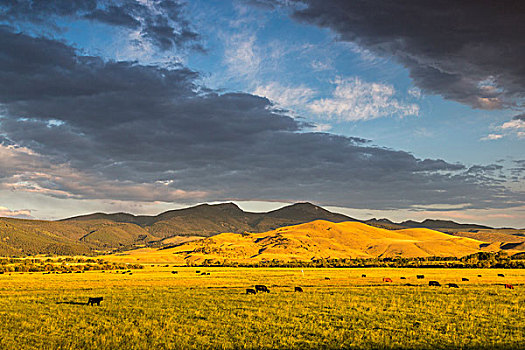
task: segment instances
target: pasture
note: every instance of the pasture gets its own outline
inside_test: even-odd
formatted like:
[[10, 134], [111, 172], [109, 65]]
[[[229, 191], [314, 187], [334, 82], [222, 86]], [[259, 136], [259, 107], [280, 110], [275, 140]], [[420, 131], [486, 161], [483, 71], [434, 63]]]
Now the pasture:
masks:
[[[13, 273], [0, 275], [0, 349], [160, 349], [215, 348], [229, 349], [246, 348], [324, 349], [431, 348], [471, 349], [488, 348], [516, 349], [525, 347], [525, 270], [465, 269], [398, 269], [376, 268], [361, 269], [239, 268], [166, 267], [146, 265], [144, 269], [126, 273], [91, 271], [80, 274]], [[244, 294], [258, 284], [266, 285], [271, 293]], [[99, 306], [86, 306], [89, 297], [104, 297]], [[429, 280], [439, 281], [443, 287], [428, 287]], [[460, 288], [447, 288], [446, 283], [456, 283]], [[300, 286], [305, 292], [294, 292], [295, 286]], [[504, 284], [513, 284], [515, 289], [505, 289]], [[425, 279], [416, 279], [417, 274], [425, 274]], [[383, 282], [383, 278], [390, 278], [393, 282]]]

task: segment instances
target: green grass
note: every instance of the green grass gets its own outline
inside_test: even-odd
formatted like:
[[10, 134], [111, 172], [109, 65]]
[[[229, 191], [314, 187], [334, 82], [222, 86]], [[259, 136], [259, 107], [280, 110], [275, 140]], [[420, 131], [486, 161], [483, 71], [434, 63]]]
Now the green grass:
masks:
[[[39, 273], [0, 275], [0, 349], [98, 349], [279, 348], [318, 349], [363, 348], [367, 349], [386, 348], [525, 348], [525, 270], [387, 269], [304, 269], [304, 276], [300, 269], [182, 268], [147, 267], [130, 275], [95, 272], [80, 274], [43, 275]], [[426, 285], [429, 279], [459, 283], [460, 289], [433, 288]], [[244, 295], [244, 290], [260, 283], [272, 289], [270, 294]], [[104, 296], [100, 307], [75, 304], [87, 301], [88, 296]], [[500, 283], [515, 282], [516, 290], [505, 290]], [[196, 275], [196, 269], [211, 272], [210, 276]], [[305, 293], [293, 293], [293, 286], [302, 286]], [[384, 283], [380, 280], [386, 276], [391, 277], [395, 283]], [[426, 280], [416, 280], [415, 274], [425, 274]], [[470, 278], [470, 282], [461, 282], [461, 276]], [[496, 277], [500, 272], [505, 273], [506, 278]], [[174, 269], [180, 272], [176, 275], [169, 273]], [[417, 286], [404, 286], [407, 282]]]

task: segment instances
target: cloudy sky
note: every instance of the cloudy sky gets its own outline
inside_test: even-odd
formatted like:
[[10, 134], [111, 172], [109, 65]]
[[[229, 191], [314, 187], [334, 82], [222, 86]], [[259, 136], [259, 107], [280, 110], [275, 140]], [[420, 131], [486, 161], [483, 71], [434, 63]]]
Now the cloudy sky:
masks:
[[525, 4], [520, 1], [431, 1], [261, 0], [203, 1], [113, 0], [0, 0], [0, 216], [53, 219], [95, 211], [124, 211], [149, 214], [204, 202], [235, 201], [248, 210], [267, 210], [298, 201], [309, 201], [359, 218], [386, 217], [396, 220], [438, 218], [525, 228]]

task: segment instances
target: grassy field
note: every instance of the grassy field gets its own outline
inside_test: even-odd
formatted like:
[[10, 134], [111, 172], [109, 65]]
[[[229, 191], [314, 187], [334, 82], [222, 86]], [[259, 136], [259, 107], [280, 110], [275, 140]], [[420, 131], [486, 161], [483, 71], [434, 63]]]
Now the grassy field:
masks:
[[[525, 270], [423, 269], [286, 269], [161, 267], [148, 265], [142, 270], [134, 270], [132, 275], [112, 272], [91, 271], [81, 274], [15, 273], [0, 275], [0, 349], [77, 349], [81, 348], [106, 349], [267, 348], [327, 348], [456, 348], [525, 348]], [[272, 292], [253, 295], [244, 294], [246, 288], [252, 288], [256, 284], [266, 284]], [[460, 288], [428, 287], [428, 280], [457, 283]], [[101, 307], [84, 305], [91, 296], [104, 296]], [[503, 283], [514, 283], [515, 290], [504, 289]], [[305, 293], [293, 293], [294, 286], [301, 286]], [[382, 283], [382, 277], [390, 277], [394, 283]], [[425, 280], [416, 280], [416, 274], [425, 274]], [[206, 276], [196, 274], [197, 270], [209, 272]], [[462, 277], [470, 278], [469, 282], [461, 282]], [[497, 273], [504, 273], [506, 277], [497, 277]]]

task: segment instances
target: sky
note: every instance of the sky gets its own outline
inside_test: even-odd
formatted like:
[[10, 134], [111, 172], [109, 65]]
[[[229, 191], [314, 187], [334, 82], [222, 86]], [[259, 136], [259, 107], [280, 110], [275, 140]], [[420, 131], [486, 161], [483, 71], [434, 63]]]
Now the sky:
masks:
[[525, 4], [520, 1], [454, 1], [236, 0], [226, 1], [126, 0], [0, 0], [0, 216], [54, 219], [97, 211], [151, 214], [205, 202], [233, 201], [246, 210], [265, 211], [299, 201], [308, 201], [357, 218], [385, 217], [395, 220], [435, 218], [510, 227], [525, 227]]

